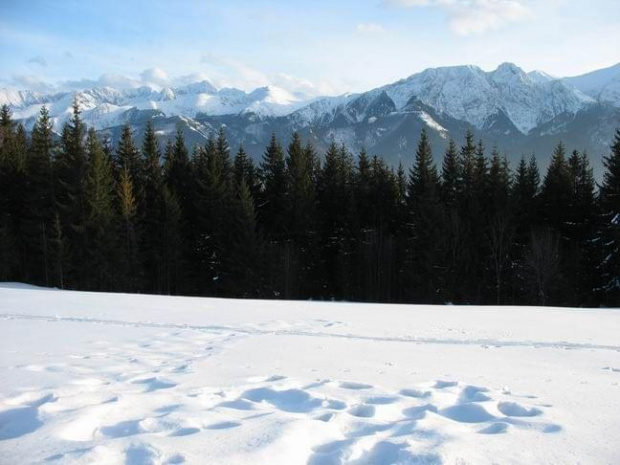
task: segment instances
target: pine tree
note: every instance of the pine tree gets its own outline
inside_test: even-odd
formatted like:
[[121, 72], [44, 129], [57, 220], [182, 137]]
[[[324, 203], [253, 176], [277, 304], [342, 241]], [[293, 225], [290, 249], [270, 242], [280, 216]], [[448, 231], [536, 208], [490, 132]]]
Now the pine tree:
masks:
[[346, 149], [340, 148], [332, 140], [325, 154], [323, 166], [317, 184], [317, 208], [319, 212], [319, 229], [320, 241], [317, 245], [323, 251], [321, 259], [322, 267], [325, 271], [317, 278], [321, 281], [319, 288], [330, 298], [343, 299], [345, 285], [344, 280], [343, 260], [350, 258], [345, 256], [348, 252], [345, 248], [347, 239], [351, 236], [350, 217], [353, 206], [353, 197], [351, 193], [353, 185], [352, 161]]
[[223, 127], [218, 133], [217, 140], [208, 142], [205, 148], [206, 160], [206, 171], [198, 177], [204, 181], [201, 202], [201, 221], [198, 226], [200, 233], [199, 249], [200, 255], [201, 280], [204, 281], [203, 285], [213, 289], [216, 294], [220, 292], [220, 288], [230, 287], [228, 271], [226, 264], [227, 259], [226, 255], [230, 248], [230, 231], [232, 227], [232, 213], [234, 198], [234, 174], [230, 160], [230, 150]]
[[466, 134], [466, 140], [461, 149], [459, 163], [460, 161], [460, 179], [458, 191], [461, 197], [462, 205], [468, 206], [464, 204], [472, 201], [476, 193], [476, 183], [478, 182], [476, 156], [477, 148], [474, 142], [474, 133], [469, 129]]
[[451, 286], [456, 299], [466, 302], [470, 299], [477, 300], [481, 299], [484, 285], [483, 268], [485, 249], [479, 238], [483, 236], [483, 211], [481, 203], [481, 195], [485, 181], [482, 165], [478, 160], [484, 157], [482, 145], [476, 146], [473, 132], [469, 129], [466, 134], [466, 139], [459, 156], [460, 176], [457, 186], [458, 200], [458, 210], [456, 214], [451, 213], [451, 254], [455, 259], [452, 264], [454, 281]]
[[114, 255], [116, 246], [115, 241], [116, 234], [115, 225], [114, 197], [115, 189], [112, 166], [112, 162], [107, 156], [93, 128], [88, 131], [87, 143], [89, 162], [85, 185], [86, 220], [84, 225], [86, 242], [86, 254], [81, 259], [85, 269], [92, 270], [88, 273], [85, 288], [95, 290], [111, 290], [115, 276], [115, 264]]
[[300, 135], [295, 131], [288, 147], [286, 161], [286, 215], [288, 219], [289, 240], [293, 241], [287, 244], [285, 277], [286, 281], [285, 290], [285, 296], [304, 296], [307, 288], [307, 283], [305, 279], [311, 271], [311, 261], [308, 255], [310, 250], [309, 243], [312, 234], [315, 197], [315, 193], [313, 180], [314, 174], [314, 160], [310, 159], [308, 150], [304, 149]]
[[548, 226], [561, 232], [565, 231], [567, 226], [567, 215], [573, 188], [569, 167], [566, 158], [564, 145], [560, 142], [554, 151], [550, 164], [543, 182], [541, 195], [543, 214], [545, 222]]
[[165, 188], [162, 171], [159, 145], [152, 122], [148, 121], [142, 147], [142, 163], [144, 167], [144, 214], [140, 219], [140, 229], [145, 233], [139, 236], [141, 261], [143, 262], [147, 286], [147, 291], [157, 293], [168, 293], [169, 289], [165, 274], [165, 252], [168, 246], [164, 241], [165, 233], [166, 215], [164, 201], [164, 192]]
[[592, 290], [596, 285], [596, 269], [598, 262], [595, 257], [595, 248], [596, 224], [598, 217], [598, 207], [595, 195], [595, 185], [593, 171], [590, 167], [588, 157], [585, 152], [581, 154], [575, 149], [568, 160], [568, 164], [572, 183], [572, 192], [567, 219], [566, 238], [568, 242], [564, 267], [568, 282], [566, 297], [566, 302], [572, 305], [588, 304], [593, 305], [596, 301], [587, 298], [592, 295]]
[[18, 161], [15, 155], [15, 130], [11, 112], [8, 105], [3, 105], [0, 111], [0, 279], [8, 281], [20, 278], [20, 259], [17, 246], [18, 242], [17, 231], [15, 227], [20, 208], [16, 197], [19, 186], [23, 184], [25, 177], [20, 171]]
[[183, 246], [183, 242], [181, 234], [182, 220], [182, 211], [176, 196], [165, 185], [162, 190], [162, 204], [163, 208], [162, 223], [162, 254], [161, 258], [162, 268], [162, 291], [166, 294], [175, 294], [180, 292], [183, 276], [182, 272], [183, 260], [182, 256]]
[[247, 187], [250, 191], [251, 194], [256, 194], [257, 179], [256, 178], [256, 171], [253, 163], [245, 151], [243, 145], [240, 145], [234, 160], [234, 179], [235, 191], [239, 193], [242, 182], [245, 181]]
[[141, 181], [143, 174], [143, 166], [139, 151], [134, 142], [131, 128], [127, 123], [123, 128], [120, 140], [116, 151], [117, 161], [120, 171], [126, 170], [134, 183]]
[[409, 253], [409, 274], [412, 288], [407, 294], [417, 302], [436, 302], [441, 294], [443, 285], [438, 271], [441, 266], [441, 260], [442, 246], [441, 242], [442, 210], [440, 203], [440, 180], [433, 160], [431, 148], [426, 131], [423, 129], [418, 145], [414, 163], [409, 174], [409, 181], [407, 187], [407, 199], [410, 213], [409, 218], [412, 226]]
[[512, 196], [515, 214], [515, 218], [517, 230], [517, 238], [519, 243], [525, 243], [526, 239], [522, 241], [518, 238], [524, 238], [536, 224], [537, 199], [539, 188], [540, 178], [535, 157], [532, 156], [528, 165], [523, 156], [521, 159], [518, 166], [515, 179], [512, 190]]
[[510, 206], [511, 176], [506, 158], [500, 156], [498, 149], [494, 148], [492, 152], [491, 162], [484, 191], [486, 216], [488, 224], [483, 225], [487, 232], [488, 241], [488, 266], [492, 273], [492, 283], [490, 287], [494, 288], [494, 302], [498, 305], [504, 301], [506, 275], [508, 271], [514, 239], [514, 220], [513, 212]]
[[617, 129], [611, 149], [611, 153], [603, 159], [605, 170], [602, 184], [600, 188], [600, 202], [602, 211], [601, 218], [601, 229], [602, 259], [599, 266], [600, 274], [600, 284], [598, 288], [604, 303], [609, 306], [620, 306], [620, 300], [620, 129]]
[[120, 218], [121, 223], [119, 229], [120, 243], [122, 247], [122, 253], [120, 257], [120, 285], [127, 291], [132, 292], [136, 292], [140, 290], [142, 273], [139, 256], [139, 240], [137, 234], [137, 202], [134, 190], [132, 178], [128, 166], [122, 169], [117, 190]]
[[286, 212], [285, 208], [286, 182], [286, 171], [283, 150], [274, 132], [271, 137], [270, 142], [263, 156], [260, 166], [259, 173], [263, 188], [260, 202], [259, 213], [259, 222], [266, 232], [272, 237], [282, 239], [285, 231], [285, 222], [284, 220]]
[[257, 232], [256, 217], [254, 202], [249, 187], [244, 177], [242, 178], [237, 190], [237, 194], [234, 204], [232, 226], [230, 230], [231, 239], [230, 244], [231, 248], [226, 260], [226, 266], [229, 277], [229, 293], [237, 297], [246, 298], [255, 298], [260, 296], [262, 291], [261, 276], [259, 266], [261, 262], [261, 246], [259, 237]]
[[[571, 303], [569, 280], [566, 272], [571, 256], [568, 235], [571, 228], [570, 221], [570, 209], [573, 187], [570, 170], [566, 158], [566, 152], [564, 146], [560, 141], [556, 147], [542, 185], [541, 194], [541, 201], [543, 220], [543, 225], [548, 229], [557, 250], [558, 271], [554, 276], [554, 280], [549, 283], [544, 298], [539, 299], [544, 305], [550, 302], [566, 305]], [[564, 289], [560, 286], [561, 281], [564, 285]], [[532, 248], [536, 244], [532, 243]]]
[[30, 270], [29, 275], [34, 283], [50, 286], [55, 282], [50, 260], [53, 223], [55, 215], [54, 194], [53, 190], [54, 184], [52, 165], [52, 161], [54, 146], [52, 135], [52, 125], [47, 108], [43, 106], [33, 128], [31, 145], [27, 162], [28, 180], [27, 208], [25, 215], [25, 226], [24, 235], [30, 250], [28, 254]]
[[81, 281], [84, 276], [82, 258], [87, 253], [84, 232], [84, 228], [86, 221], [86, 213], [85, 182], [88, 166], [86, 152], [84, 145], [85, 126], [80, 117], [80, 110], [76, 99], [73, 105], [73, 113], [71, 119], [63, 128], [61, 140], [61, 149], [55, 163], [57, 179], [55, 193], [55, 197], [60, 219], [61, 234], [65, 240], [67, 260], [63, 268], [64, 278], [64, 285], [68, 287], [79, 286]]
[[457, 147], [454, 140], [450, 139], [449, 144], [444, 157], [442, 167], [442, 198], [447, 207], [455, 206], [457, 201], [459, 188], [459, 181], [461, 177], [461, 173], [458, 156]]
[[314, 203], [313, 168], [312, 161], [308, 159], [308, 153], [302, 146], [301, 138], [297, 132], [295, 132], [288, 147], [286, 160], [287, 190], [288, 205], [287, 206], [287, 215], [290, 219], [290, 229], [292, 238], [299, 238], [304, 236], [310, 223]]
[[364, 228], [370, 226], [371, 216], [369, 209], [370, 199], [370, 188], [371, 170], [369, 158], [365, 148], [362, 149], [359, 154], [355, 174], [355, 192], [354, 196], [358, 219], [359, 223], [359, 227]]
[[526, 260], [527, 248], [531, 241], [532, 233], [540, 227], [539, 208], [539, 190], [540, 178], [535, 156], [533, 154], [528, 163], [523, 156], [518, 165], [511, 193], [511, 202], [514, 221], [514, 233], [513, 246], [514, 270], [512, 284], [513, 302], [520, 304], [533, 304], [537, 300], [527, 300], [528, 288], [530, 284], [527, 279], [528, 273]]
[[198, 218], [194, 196], [195, 190], [195, 178], [189, 158], [189, 152], [185, 143], [182, 129], [179, 125], [176, 132], [174, 142], [169, 144], [166, 149], [164, 171], [166, 186], [172, 199], [169, 203], [172, 212], [177, 206], [180, 212], [179, 225], [179, 234], [180, 238], [178, 242], [180, 261], [185, 265], [176, 267], [178, 275], [174, 284], [175, 292], [196, 293], [195, 283], [190, 278], [196, 270], [195, 253], [195, 247], [197, 231], [196, 222]]

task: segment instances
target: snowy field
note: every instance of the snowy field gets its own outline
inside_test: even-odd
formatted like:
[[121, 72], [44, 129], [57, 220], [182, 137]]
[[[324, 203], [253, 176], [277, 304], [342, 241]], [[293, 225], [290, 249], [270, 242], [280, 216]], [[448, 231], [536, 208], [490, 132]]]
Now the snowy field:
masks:
[[331, 465], [336, 464], [620, 464], [620, 310], [525, 308], [403, 306], [267, 301], [245, 301], [56, 291], [5, 283], [0, 290], [0, 464], [287, 464]]

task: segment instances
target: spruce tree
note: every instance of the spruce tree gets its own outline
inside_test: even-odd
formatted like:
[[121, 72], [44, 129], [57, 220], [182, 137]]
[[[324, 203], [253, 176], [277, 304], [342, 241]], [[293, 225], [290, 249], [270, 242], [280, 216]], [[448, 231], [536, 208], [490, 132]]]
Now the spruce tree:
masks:
[[260, 179], [262, 184], [262, 192], [260, 200], [259, 215], [259, 222], [264, 229], [272, 238], [283, 239], [285, 229], [286, 201], [285, 197], [286, 193], [286, 172], [283, 149], [274, 132], [262, 158], [259, 170]]
[[255, 207], [250, 188], [243, 177], [238, 185], [232, 213], [232, 224], [230, 230], [230, 250], [227, 255], [225, 267], [229, 276], [229, 283], [226, 284], [229, 294], [242, 298], [255, 298], [260, 296], [262, 291], [262, 277], [260, 272], [261, 254], [261, 246], [257, 228]]
[[143, 166], [139, 151], [135, 144], [130, 126], [127, 123], [123, 128], [121, 135], [121, 137], [116, 150], [117, 162], [121, 171], [126, 169], [134, 183], [141, 181], [143, 174]]
[[122, 248], [122, 252], [119, 259], [120, 271], [120, 284], [126, 291], [133, 292], [138, 292], [141, 288], [141, 283], [142, 271], [140, 265], [140, 259], [139, 240], [137, 234], [138, 223], [137, 216], [137, 203], [132, 178], [128, 167], [122, 169], [117, 190], [120, 218], [119, 232], [120, 244]]
[[514, 237], [514, 214], [510, 206], [511, 175], [506, 158], [501, 156], [498, 149], [494, 148], [492, 152], [491, 161], [486, 185], [484, 190], [486, 219], [487, 223], [484, 227], [488, 240], [488, 261], [492, 276], [492, 282], [489, 287], [494, 288], [494, 303], [498, 305], [504, 302], [505, 288], [504, 282], [508, 279], [507, 275], [511, 258], [511, 253]]
[[88, 133], [87, 147], [89, 162], [85, 184], [86, 219], [84, 226], [86, 246], [86, 254], [80, 259], [85, 269], [89, 270], [85, 288], [93, 290], [111, 290], [115, 276], [116, 225], [114, 206], [114, 200], [115, 188], [113, 175], [112, 160], [109, 159], [96, 135], [95, 130], [91, 128]]
[[27, 163], [28, 179], [27, 210], [25, 216], [25, 229], [24, 234], [30, 249], [29, 257], [30, 275], [34, 283], [49, 286], [56, 283], [51, 265], [53, 223], [55, 215], [54, 194], [53, 190], [54, 184], [52, 165], [53, 150], [55, 145], [53, 140], [52, 125], [47, 107], [43, 106], [32, 130], [32, 139]]
[[566, 158], [566, 152], [563, 144], [560, 142], [556, 147], [542, 185], [541, 197], [544, 221], [548, 226], [561, 232], [565, 231], [567, 227], [568, 214], [573, 188], [573, 184], [568, 164]]
[[16, 155], [15, 127], [9, 105], [3, 105], [0, 111], [0, 279], [7, 281], [20, 279], [21, 270], [16, 225], [19, 221], [18, 217], [20, 209], [19, 201], [16, 197], [20, 189], [19, 185], [24, 185], [25, 175], [19, 167], [18, 159]]
[[327, 297], [339, 299], [343, 298], [345, 285], [343, 281], [343, 260], [350, 258], [343, 256], [349, 252], [345, 249], [346, 241], [351, 236], [350, 223], [350, 217], [353, 206], [353, 198], [351, 194], [353, 187], [352, 163], [347, 151], [340, 148], [332, 140], [325, 154], [324, 161], [317, 185], [317, 203], [320, 241], [318, 245], [322, 250], [321, 264], [325, 272], [316, 279], [321, 280], [320, 286]]
[[307, 292], [308, 284], [306, 278], [311, 271], [310, 248], [310, 241], [312, 237], [314, 222], [315, 190], [313, 181], [314, 173], [314, 160], [310, 160], [310, 152], [303, 147], [300, 135], [296, 131], [292, 136], [287, 151], [287, 156], [285, 160], [286, 168], [286, 212], [288, 227], [288, 238], [292, 241], [287, 244], [285, 278], [285, 295], [301, 297]]
[[164, 203], [164, 192], [165, 188], [162, 171], [160, 149], [152, 121], [148, 121], [142, 147], [142, 163], [144, 167], [144, 214], [140, 219], [140, 229], [145, 232], [139, 237], [141, 258], [144, 266], [148, 292], [159, 293], [168, 293], [169, 289], [165, 274], [165, 253], [168, 246], [164, 241], [165, 234], [166, 214]]
[[408, 275], [411, 279], [408, 295], [413, 301], [427, 303], [439, 301], [443, 285], [438, 271], [441, 266], [441, 260], [442, 246], [441, 242], [442, 210], [440, 202], [440, 180], [433, 160], [431, 148], [426, 131], [423, 130], [418, 144], [414, 163], [409, 174], [409, 181], [407, 187], [407, 198], [409, 209], [409, 219], [411, 226], [410, 246], [408, 253]]
[[459, 185], [461, 174], [456, 143], [453, 139], [450, 139], [449, 144], [444, 157], [442, 167], [442, 198], [447, 207], [452, 207], [456, 205], [458, 195]]
[[611, 306], [620, 306], [620, 300], [620, 129], [617, 129], [611, 149], [611, 153], [602, 159], [605, 169], [602, 184], [600, 188], [600, 202], [602, 211], [601, 218], [601, 231], [602, 259], [599, 266], [600, 274], [598, 290], [601, 294], [604, 304]]

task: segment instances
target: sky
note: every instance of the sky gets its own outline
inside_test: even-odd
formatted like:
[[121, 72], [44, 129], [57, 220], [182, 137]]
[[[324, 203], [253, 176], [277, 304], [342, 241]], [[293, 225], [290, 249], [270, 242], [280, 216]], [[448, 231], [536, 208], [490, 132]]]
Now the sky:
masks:
[[571, 76], [620, 63], [620, 0], [213, 0], [99, 0], [0, 0], [0, 85], [44, 91], [108, 85], [121, 87], [177, 85], [207, 79], [219, 87], [235, 87], [247, 90], [272, 85], [310, 96], [360, 92], [401, 79], [430, 67], [472, 64], [490, 71], [503, 62], [514, 62], [527, 71], [541, 70], [558, 77]]

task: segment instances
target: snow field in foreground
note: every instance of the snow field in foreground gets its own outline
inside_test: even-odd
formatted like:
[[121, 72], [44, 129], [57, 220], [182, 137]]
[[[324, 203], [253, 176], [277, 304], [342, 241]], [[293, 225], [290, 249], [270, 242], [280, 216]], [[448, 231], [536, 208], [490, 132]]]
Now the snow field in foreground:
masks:
[[101, 464], [351, 464], [616, 463], [620, 462], [620, 311], [612, 310], [404, 306], [225, 300], [65, 292], [11, 285], [0, 290], [0, 463]]

